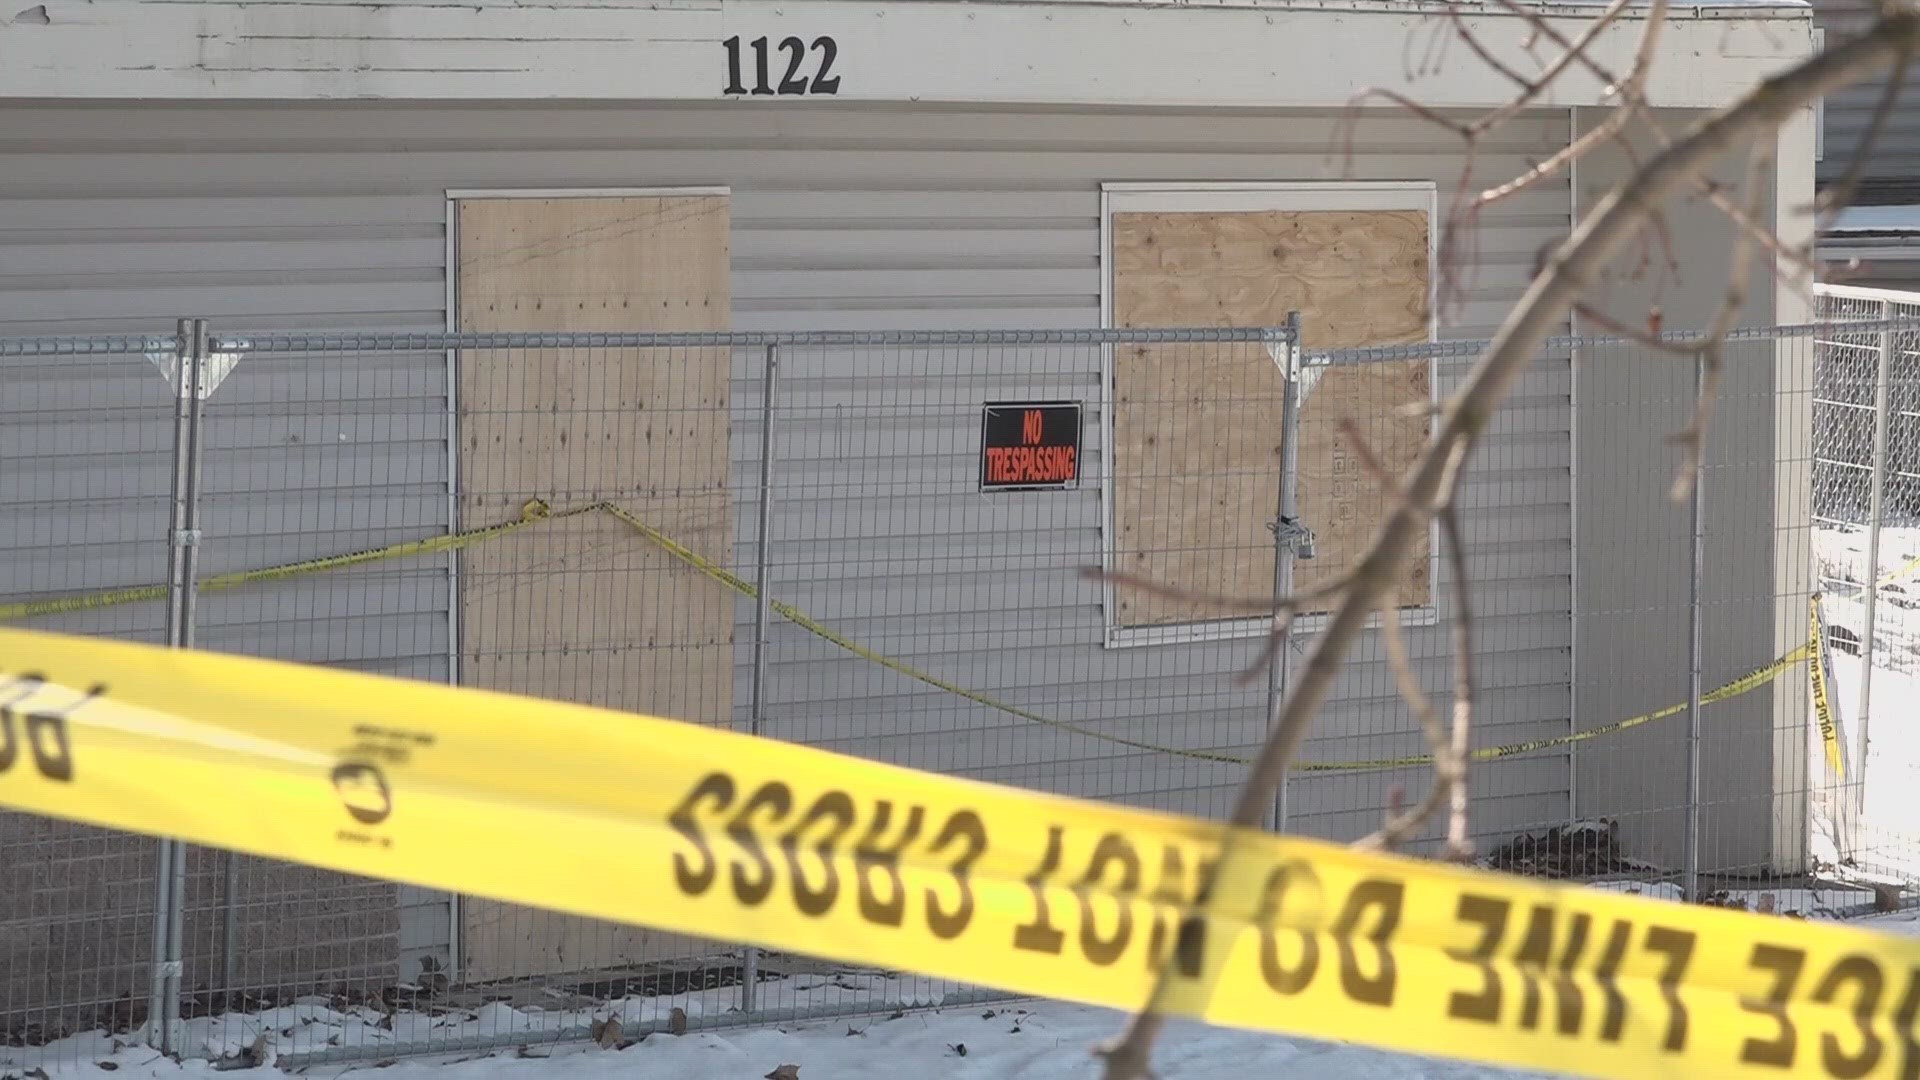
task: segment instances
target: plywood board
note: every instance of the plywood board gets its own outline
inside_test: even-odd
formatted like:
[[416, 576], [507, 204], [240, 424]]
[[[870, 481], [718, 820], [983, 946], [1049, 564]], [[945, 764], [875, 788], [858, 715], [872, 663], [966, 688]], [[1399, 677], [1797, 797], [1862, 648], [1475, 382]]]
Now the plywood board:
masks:
[[[1274, 541], [1267, 527], [1277, 516], [1284, 380], [1273, 358], [1259, 345], [1117, 345], [1114, 360], [1114, 518], [1117, 569], [1192, 593], [1260, 597], [1273, 591]], [[1391, 345], [1426, 340], [1429, 328], [1430, 224], [1424, 211], [1123, 212], [1111, 220], [1113, 323], [1121, 327], [1280, 326], [1290, 311], [1301, 311], [1307, 349]], [[1388, 498], [1363, 468], [1340, 421], [1353, 420], [1373, 453], [1397, 476], [1413, 461], [1429, 433], [1429, 419], [1396, 411], [1431, 398], [1430, 363], [1420, 360], [1331, 369], [1317, 382], [1303, 407], [1297, 490], [1301, 518], [1317, 535], [1317, 558], [1296, 562], [1296, 587], [1308, 589], [1351, 564], [1384, 516]], [[1116, 623], [1130, 628], [1228, 618], [1230, 612], [1195, 598], [1167, 598], [1121, 589]], [[1400, 602], [1420, 606], [1431, 600], [1430, 561], [1424, 548], [1410, 563]]]
[[[730, 564], [732, 529], [729, 485], [728, 349], [466, 350], [458, 361], [459, 508], [467, 527], [513, 519], [529, 499], [544, 499], [555, 511], [612, 499], [722, 566]], [[707, 723], [732, 721], [733, 595], [606, 514], [592, 514], [539, 526], [467, 549], [460, 555], [462, 684]], [[457, 211], [458, 326], [462, 330], [672, 331], [725, 330], [730, 322], [729, 205], [724, 196], [470, 200]], [[688, 939], [470, 898], [462, 904], [466, 977], [476, 981], [605, 968], [700, 950]]]

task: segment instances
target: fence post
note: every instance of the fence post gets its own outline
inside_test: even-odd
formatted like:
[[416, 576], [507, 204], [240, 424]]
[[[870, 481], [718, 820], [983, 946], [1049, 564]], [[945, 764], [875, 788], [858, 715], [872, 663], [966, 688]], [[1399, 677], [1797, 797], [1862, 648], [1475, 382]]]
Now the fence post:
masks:
[[[170, 556], [167, 613], [168, 645], [175, 648], [192, 648], [197, 580], [199, 518], [201, 386], [208, 349], [208, 328], [204, 319], [180, 319], [177, 324], [177, 345], [171, 383], [175, 400], [173, 472], [168, 540]], [[156, 903], [148, 1025], [148, 1043], [163, 1053], [174, 1053], [173, 1022], [179, 1015], [179, 997], [183, 966], [182, 944], [186, 866], [185, 844], [164, 838], [159, 843], [156, 873]]]
[[[1876, 649], [1877, 596], [1881, 579], [1879, 553], [1883, 520], [1890, 404], [1889, 399], [1890, 368], [1893, 351], [1893, 331], [1883, 327], [1878, 336], [1873, 406], [1873, 438], [1870, 464], [1869, 520], [1863, 620], [1862, 664], [1853, 778], [1847, 795], [1855, 810], [1855, 821], [1864, 818], [1865, 777], [1868, 749], [1872, 676]], [[1884, 322], [1895, 317], [1891, 300], [1881, 300], [1879, 318]]]
[[[1288, 313], [1283, 371], [1282, 454], [1276, 520], [1270, 528], [1275, 537], [1274, 597], [1276, 608], [1292, 594], [1296, 552], [1312, 558], [1312, 533], [1297, 521], [1297, 459], [1304, 366], [1300, 335], [1300, 312]], [[1293, 618], [1282, 619], [1278, 644], [1268, 668], [1267, 716], [1270, 731], [1277, 718], [1289, 687]], [[1288, 817], [1288, 777], [1283, 775], [1276, 789], [1272, 811], [1272, 831], [1284, 832]]]
[[[760, 465], [755, 575], [756, 607], [753, 632], [749, 732], [757, 737], [762, 731], [766, 659], [767, 624], [770, 607], [769, 586], [769, 549], [771, 516], [775, 401], [778, 367], [778, 346], [770, 341], [765, 348], [761, 418]], [[741, 975], [740, 1008], [743, 1014], [752, 1014], [756, 1008], [759, 950], [750, 945], [745, 948]]]
[[[1684, 851], [1684, 896], [1689, 902], [1699, 899], [1701, 771], [1702, 602], [1704, 555], [1703, 515], [1706, 466], [1706, 447], [1703, 439], [1697, 450], [1699, 458], [1692, 484], [1689, 512], [1689, 624], [1688, 725], [1686, 749], [1686, 797]], [[1706, 361], [1703, 355], [1696, 357], [1695, 398], [1696, 406], [1705, 393]]]

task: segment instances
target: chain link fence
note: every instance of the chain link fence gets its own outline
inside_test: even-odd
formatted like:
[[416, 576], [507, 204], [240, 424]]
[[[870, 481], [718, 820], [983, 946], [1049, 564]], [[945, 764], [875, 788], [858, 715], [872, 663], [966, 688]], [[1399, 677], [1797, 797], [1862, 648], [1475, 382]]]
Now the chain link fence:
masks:
[[[16, 511], [0, 529], [0, 623], [250, 654], [652, 713], [996, 783], [1221, 818], [1324, 611], [1308, 606], [1273, 664], [1251, 680], [1269, 639], [1261, 601], [1328, 582], [1360, 551], [1392, 501], [1378, 474], [1403, 471], [1482, 342], [1314, 352], [1314, 328], [851, 334], [245, 334], [187, 321], [170, 337], [0, 340], [0, 494]], [[1493, 422], [1459, 496], [1475, 617], [1474, 835], [1489, 867], [1709, 900], [1763, 887], [1801, 910], [1855, 903], [1807, 877], [1816, 756], [1805, 669], [1811, 563], [1806, 492], [1829, 514], [1828, 466], [1802, 435], [1826, 406], [1827, 341], [1855, 332], [1827, 325], [1737, 333], [1698, 507], [1668, 497], [1696, 377], [1690, 364], [1637, 342], [1592, 338], [1553, 341]], [[144, 1040], [177, 1055], [303, 1064], [544, 1042], [738, 1024], [987, 1000], [991, 992], [895, 972], [863, 970], [14, 815], [1, 815], [0, 1067], [83, 1061], [115, 1040]], [[1284, 831], [1351, 841], [1425, 787], [1428, 750], [1374, 632], [1356, 647], [1269, 820]], [[1418, 680], [1440, 702], [1449, 694], [1453, 587], [1436, 529], [1408, 568], [1397, 602]]]
[[1816, 570], [1831, 639], [1836, 714], [1857, 773], [1830, 811], [1836, 856], [1886, 876], [1911, 878], [1920, 868], [1906, 795], [1920, 778], [1920, 743], [1913, 722], [1920, 671], [1920, 499], [1920, 327], [1920, 294], [1825, 284], [1818, 289], [1819, 316], [1832, 325], [1818, 336], [1814, 532]]

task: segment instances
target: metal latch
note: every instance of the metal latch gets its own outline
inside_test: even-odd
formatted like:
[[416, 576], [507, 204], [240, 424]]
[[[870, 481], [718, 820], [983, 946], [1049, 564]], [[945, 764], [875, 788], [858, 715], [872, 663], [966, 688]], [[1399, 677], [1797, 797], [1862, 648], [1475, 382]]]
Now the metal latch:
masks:
[[1315, 558], [1315, 540], [1313, 532], [1296, 518], [1290, 517], [1282, 517], [1276, 522], [1270, 522], [1267, 526], [1268, 530], [1275, 535], [1278, 543], [1295, 554], [1297, 558], [1307, 560]]

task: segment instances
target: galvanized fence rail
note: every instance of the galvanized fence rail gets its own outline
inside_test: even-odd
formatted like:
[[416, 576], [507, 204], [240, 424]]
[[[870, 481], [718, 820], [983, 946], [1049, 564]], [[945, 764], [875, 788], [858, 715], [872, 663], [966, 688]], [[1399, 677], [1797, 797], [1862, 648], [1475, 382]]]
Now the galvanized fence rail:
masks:
[[[1261, 655], [1270, 621], [1210, 595], [1256, 599], [1322, 583], [1350, 560], [1391, 503], [1366, 461], [1403, 468], [1484, 342], [1315, 350], [1315, 327], [871, 333], [234, 333], [188, 319], [171, 335], [0, 340], [0, 623], [289, 659], [670, 715], [956, 775], [1220, 818], [1321, 615], [1307, 611], [1263, 680], [1234, 679]], [[1460, 495], [1476, 614], [1475, 834], [1490, 866], [1562, 877], [1615, 877], [1704, 899], [1753, 877], [1805, 871], [1811, 806], [1837, 783], [1812, 775], [1804, 673], [1789, 651], [1804, 640], [1812, 569], [1806, 493], [1827, 468], [1805, 442], [1835, 325], [1738, 330], [1719, 416], [1767, 419], [1762, 435], [1719, 434], [1693, 505], [1666, 498], [1697, 375], [1686, 363], [1615, 337], [1554, 339], [1493, 424]], [[186, 1056], [242, 1055], [266, 1037], [286, 1065], [588, 1038], [616, 1016], [625, 1035], [990, 1000], [992, 992], [894, 972], [864, 971], [16, 815], [1, 815], [0, 1067], [85, 1059], [118, 1036]], [[1426, 782], [1426, 746], [1373, 633], [1356, 650], [1270, 821], [1289, 832], [1351, 840]], [[1400, 611], [1422, 683], [1444, 702], [1453, 589], [1435, 532], [1404, 585]], [[1101, 566], [1175, 587], [1161, 595], [1089, 578]], [[1847, 323], [1844, 334], [1917, 332], [1920, 320]]]

